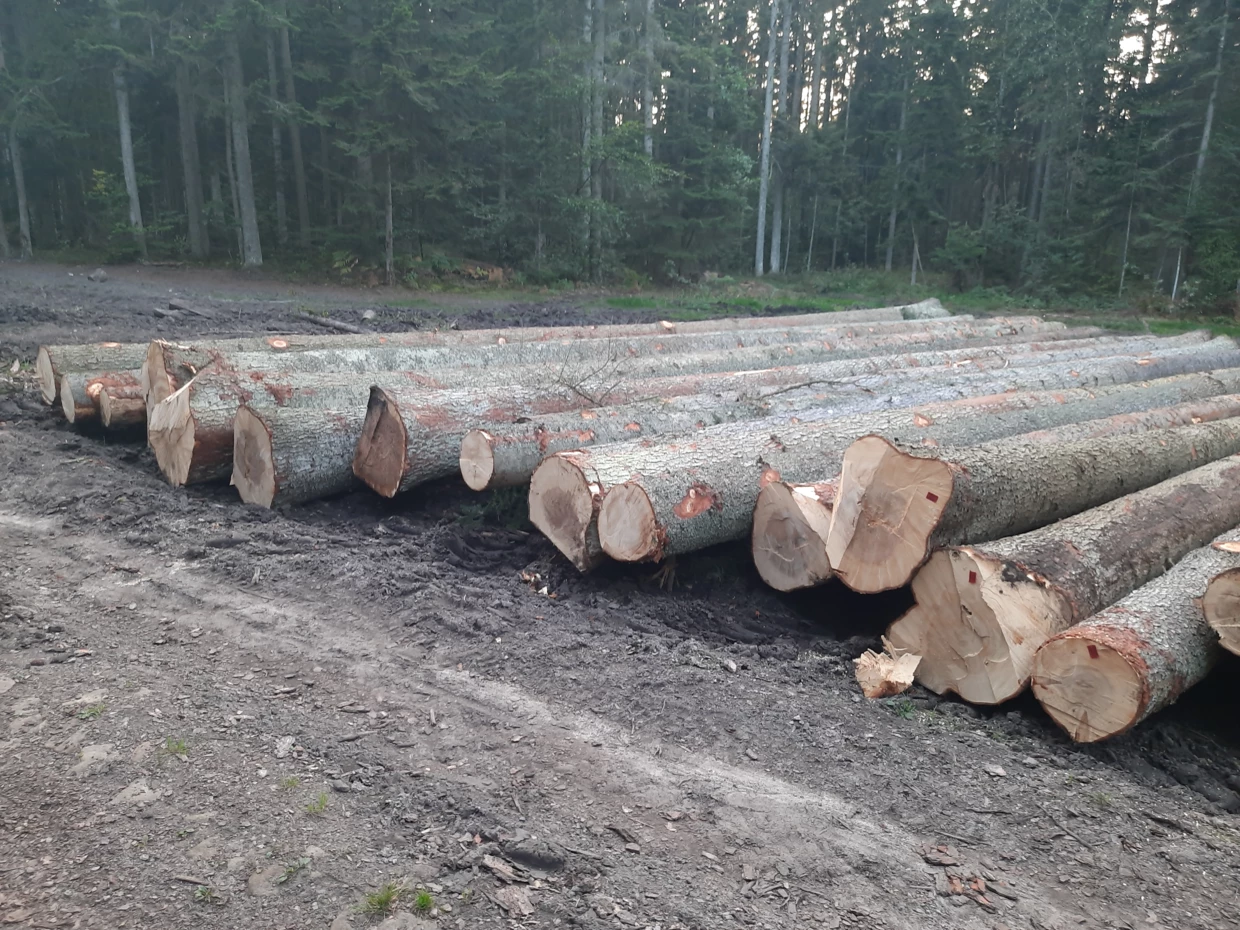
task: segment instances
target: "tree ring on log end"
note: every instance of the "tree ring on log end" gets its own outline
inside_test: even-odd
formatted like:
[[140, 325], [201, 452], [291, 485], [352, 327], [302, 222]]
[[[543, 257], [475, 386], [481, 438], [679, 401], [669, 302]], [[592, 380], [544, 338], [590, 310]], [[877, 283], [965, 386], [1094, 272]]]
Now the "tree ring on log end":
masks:
[[187, 483], [195, 446], [196, 424], [191, 412], [190, 402], [191, 398], [190, 383], [171, 394], [153, 410], [149, 427], [149, 440], [161, 471], [172, 486], [181, 487]]
[[382, 388], [372, 387], [366, 415], [353, 464], [354, 473], [380, 495], [390, 498], [397, 494], [408, 467], [407, 454], [407, 430], [396, 404]]
[[584, 571], [594, 567], [602, 557], [596, 544], [591, 546], [591, 534], [596, 535], [594, 493], [582, 471], [559, 455], [546, 458], [531, 477], [529, 501], [530, 520], [579, 570]]
[[1202, 600], [1203, 611], [1208, 624], [1219, 636], [1221, 646], [1232, 653], [1240, 655], [1240, 569], [1232, 568], [1214, 576], [1210, 581]]
[[58, 394], [59, 385], [56, 378], [54, 368], [46, 346], [42, 346], [38, 349], [35, 366], [35, 370], [44, 402], [49, 405], [54, 404]]
[[1031, 684], [1035, 696], [1047, 712], [1076, 742], [1089, 743], [1121, 733], [1133, 725], [1142, 713], [1145, 697], [1142, 679], [1120, 652], [1105, 643], [1089, 638], [1069, 635], [1046, 642], [1037, 653]]
[[482, 491], [487, 489], [494, 474], [495, 459], [492, 447], [493, 437], [484, 430], [476, 429], [469, 431], [462, 441], [460, 455], [460, 468], [462, 476], [467, 486], [476, 491]]
[[628, 562], [656, 560], [662, 558], [663, 535], [652, 504], [645, 490], [635, 483], [625, 482], [609, 489], [599, 512], [598, 531], [603, 550], [615, 560]]
[[139, 398], [115, 397], [105, 389], [99, 396], [99, 404], [100, 418], [105, 428], [110, 429], [135, 428], [145, 426], [147, 419], [147, 409], [144, 401]]
[[[751, 540], [751, 549], [755, 565], [761, 577], [769, 586], [781, 591], [792, 591], [814, 586], [830, 579], [833, 573], [826, 552], [826, 542], [821, 526], [816, 530], [797, 498], [797, 490], [782, 482], [773, 482], [762, 489], [755, 507]], [[829, 509], [816, 501], [807, 501], [806, 506], [819, 508], [823, 520], [829, 519]]]
[[277, 490], [271, 431], [258, 414], [243, 405], [238, 411], [234, 420], [234, 439], [232, 485], [236, 487], [243, 501], [266, 508], [271, 508]]
[[76, 423], [77, 406], [76, 401], [73, 395], [70, 379], [68, 375], [64, 375], [60, 380], [60, 387], [58, 392], [60, 399], [62, 409], [67, 421], [71, 424]]

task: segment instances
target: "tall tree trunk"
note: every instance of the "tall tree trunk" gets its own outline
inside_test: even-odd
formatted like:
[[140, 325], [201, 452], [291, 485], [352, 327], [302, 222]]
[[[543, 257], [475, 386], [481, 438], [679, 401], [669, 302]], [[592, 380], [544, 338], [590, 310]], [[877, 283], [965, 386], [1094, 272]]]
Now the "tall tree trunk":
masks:
[[[585, 0], [582, 35], [585, 52], [584, 75], [584, 92], [582, 102], [581, 191], [582, 198], [590, 198], [592, 194], [592, 165], [594, 141], [593, 99], [595, 75], [592, 50], [594, 41], [594, 0]], [[580, 251], [589, 263], [593, 221], [592, 210], [588, 208], [584, 213], [581, 229]]]
[[1150, 0], [1146, 11], [1147, 21], [1143, 35], [1142, 57], [1138, 77], [1138, 84], [1147, 84], [1151, 79], [1151, 69], [1153, 49], [1153, 42], [1158, 20], [1158, 11], [1162, 0]]
[[196, 128], [196, 115], [188, 64], [182, 60], [177, 62], [175, 72], [175, 89], [177, 97], [179, 134], [190, 252], [195, 259], [206, 259], [209, 254], [209, 236], [204, 215], [203, 189], [200, 156]]
[[242, 234], [242, 260], [245, 267], [260, 267], [263, 262], [248, 136], [248, 119], [245, 98], [245, 86], [238, 37], [234, 34], [227, 37], [225, 69], [227, 82], [231, 85], [229, 105], [229, 117], [231, 121], [238, 197]]
[[766, 210], [769, 191], [771, 140], [774, 98], [774, 82], [779, 20], [780, 0], [771, 0], [765, 91], [759, 170], [759, 191], [755, 256], [755, 276], [763, 276], [765, 269], [766, 223]]
[[601, 151], [603, 134], [604, 108], [604, 74], [606, 43], [606, 21], [605, 0], [595, 0], [593, 64], [592, 110], [593, 143], [592, 186], [591, 195], [594, 202], [594, 214], [591, 226], [591, 260], [593, 277], [596, 282], [602, 281], [602, 237], [601, 206], [603, 198], [603, 184]]
[[[129, 98], [123, 61], [113, 71], [113, 81], [117, 110], [123, 173], [129, 204], [129, 223], [134, 235], [136, 244], [143, 259], [147, 258], [147, 253], [133, 150], [130, 115]], [[113, 31], [120, 37], [121, 27], [119, 16], [115, 15], [115, 2], [112, 2], [114, 14], [112, 21]]]
[[332, 222], [332, 192], [331, 188], [330, 147], [328, 135], [328, 130], [326, 126], [320, 126], [319, 136], [320, 148], [320, 168], [322, 175], [322, 203], [324, 214], [324, 224]]
[[[308, 200], [307, 185], [300, 126], [295, 115], [296, 103], [296, 90], [292, 62], [289, 29], [286, 24], [280, 28], [280, 39], [284, 81], [285, 102], [288, 106], [288, 130], [290, 139], [298, 213], [299, 229], [299, 243], [304, 249], [310, 245], [310, 217]], [[287, 3], [284, 11], [287, 16]]]
[[226, 165], [230, 190], [230, 202], [232, 214], [232, 222], [237, 244], [237, 256], [239, 260], [244, 253], [244, 237], [240, 217], [240, 202], [237, 188], [238, 184], [235, 164], [233, 134], [231, 120], [227, 117], [230, 107], [230, 100], [231, 94], [228, 89], [228, 82], [225, 81], [225, 143]]
[[1230, 13], [1230, 0], [1225, 0], [1211, 90], [1208, 101], [1197, 158], [1190, 185], [1189, 200], [1190, 213], [1195, 198], [1200, 186], [1208, 153], [1222, 71], [1223, 60]]
[[808, 274], [812, 269], [813, 253], [815, 241], [817, 223], [819, 195], [815, 194], [813, 206], [810, 234], [805, 263], [805, 270]]
[[394, 220], [393, 197], [392, 164], [391, 154], [389, 152], [386, 157], [386, 185], [385, 208], [385, 259], [386, 283], [390, 286], [395, 285], [394, 254]]
[[821, 115], [822, 73], [823, 60], [822, 47], [825, 36], [820, 32], [815, 37], [811, 68], [812, 74], [810, 109], [807, 124], [809, 129], [814, 130], [820, 129], [822, 125]]
[[643, 34], [643, 89], [644, 151], [648, 157], [653, 157], [653, 136], [654, 114], [653, 84], [655, 65], [653, 28], [654, 24], [654, 0], [646, 0], [645, 20]]
[[11, 256], [11, 250], [2, 209], [0, 209], [0, 259], [9, 259]]
[[[783, 0], [782, 26], [780, 40], [779, 63], [779, 96], [775, 111], [774, 125], [777, 136], [776, 142], [781, 143], [787, 134], [787, 120], [790, 107], [789, 62], [790, 37], [792, 30], [792, 0]], [[778, 155], [781, 146], [777, 145], [775, 163], [772, 170], [772, 181], [775, 186], [771, 223], [771, 240], [769, 264], [771, 273], [779, 273], [782, 269], [782, 259], [784, 188], [782, 171], [779, 166]]]
[[9, 149], [14, 178], [18, 209], [20, 252], [22, 259], [32, 258], [32, 242], [27, 191], [20, 142], [15, 125], [9, 125]]
[[889, 216], [885, 268], [889, 273], [893, 268], [894, 242], [899, 204], [899, 195], [901, 167], [903, 150], [902, 150], [907, 114], [907, 102], [909, 90], [909, 78], [904, 76], [902, 95], [893, 184], [891, 208]]
[[282, 143], [279, 114], [279, 82], [277, 70], [274, 34], [269, 31], [267, 35], [267, 53], [270, 99], [272, 122], [272, 144], [275, 193], [277, 220], [277, 241], [282, 250], [288, 245], [288, 229]]

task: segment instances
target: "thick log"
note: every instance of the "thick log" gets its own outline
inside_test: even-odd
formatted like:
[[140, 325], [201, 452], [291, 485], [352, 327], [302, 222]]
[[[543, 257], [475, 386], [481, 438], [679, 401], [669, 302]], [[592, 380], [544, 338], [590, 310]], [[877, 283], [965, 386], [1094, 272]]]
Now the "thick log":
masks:
[[1186, 556], [1165, 573], [1079, 624], [1047, 640], [1035, 654], [1031, 690], [1050, 716], [1076, 741], [1088, 743], [1120, 735], [1176, 701], [1183, 692], [1203, 679], [1220, 656], [1219, 640], [1203, 612], [1203, 598], [1215, 576], [1240, 568], [1240, 531], [1233, 529]]
[[826, 555], [825, 541], [828, 537], [835, 497], [838, 492], [839, 480], [835, 480], [811, 484], [792, 484], [782, 481], [773, 481], [761, 489], [754, 507], [751, 537], [751, 552], [756, 567], [763, 580], [776, 590], [789, 591], [815, 586], [829, 580], [834, 574]]
[[917, 604], [891, 626], [888, 635], [897, 648], [923, 655], [917, 679], [936, 693], [954, 691], [973, 703], [997, 704], [1016, 696], [1028, 685], [1036, 650], [1052, 636], [1080, 622], [1158, 576], [1179, 559], [1240, 522], [1240, 496], [1234, 492], [1240, 477], [1240, 458], [1233, 455], [1032, 532], [976, 546], [938, 550], [914, 578], [912, 588]]
[[66, 374], [87, 372], [97, 374], [137, 370], [143, 365], [147, 349], [145, 344], [125, 344], [112, 342], [83, 345], [44, 345], [39, 347], [36, 358], [35, 371], [44, 402], [52, 406], [61, 398], [59, 393], [62, 379]]
[[854, 357], [869, 354], [874, 346], [958, 345], [969, 340], [1010, 340], [1022, 337], [1079, 338], [1079, 332], [1032, 317], [1012, 317], [979, 322], [960, 322], [957, 318], [819, 327], [793, 327], [604, 339], [572, 339], [473, 345], [410, 344], [295, 346], [287, 336], [246, 342], [247, 349], [222, 349], [214, 345], [178, 345], [157, 340], [149, 345], [143, 364], [143, 383], [151, 408], [203, 369], [218, 365], [239, 369], [297, 371], [346, 371], [405, 370], [425, 372], [432, 387], [435, 372], [445, 368], [499, 369], [520, 366], [554, 367], [563, 379], [638, 374], [628, 370], [640, 359], [719, 352], [713, 365], [666, 361], [666, 374], [679, 370], [731, 370], [801, 362], [826, 357]]
[[[1211, 578], [1201, 601], [1206, 621], [1218, 637], [1220, 645], [1230, 653], [1240, 655], [1240, 564], [1226, 566]], [[1213, 546], [1220, 551], [1232, 555], [1240, 554], [1240, 536], [1225, 540], [1216, 540]]]
[[352, 473], [352, 462], [365, 414], [363, 408], [336, 410], [320, 408], [253, 408], [242, 406], [235, 415], [232, 482], [245, 502], [268, 508], [292, 505], [345, 492], [360, 485]]
[[110, 371], [106, 372], [71, 372], [62, 376], [59, 394], [61, 406], [67, 421], [82, 430], [103, 423], [101, 413], [104, 393], [112, 395], [119, 401], [137, 401], [142, 404], [142, 395], [138, 371]]
[[[798, 483], [830, 477], [847, 445], [872, 429], [857, 433], [840, 432], [836, 420], [829, 415], [820, 420], [796, 423], [784, 418], [712, 427], [685, 441], [671, 441], [634, 448], [634, 443], [618, 443], [591, 457], [592, 482], [607, 490], [622, 483], [628, 487], [614, 503], [601, 505], [599, 534], [606, 553], [621, 561], [655, 560], [744, 536], [751, 531], [754, 504], [762, 487], [777, 479]], [[1034, 390], [1131, 382], [1146, 377], [1200, 369], [1201, 363], [1237, 364], [1237, 347], [1227, 339], [1215, 350], [1215, 340], [1206, 346], [1137, 359], [1120, 358], [1095, 360], [1078, 368], [1072, 363], [992, 373], [964, 374], [954, 381], [929, 380], [905, 385], [906, 374], [853, 379], [849, 385], [867, 391], [852, 410], [901, 408], [913, 403], [999, 393], [1005, 390]], [[892, 393], [903, 387], [911, 393], [902, 396]], [[881, 433], [887, 429], [876, 420]]]
[[[1240, 416], [1240, 395], [1227, 395], [1170, 407], [1120, 415], [1023, 435], [971, 448], [934, 449], [876, 436], [862, 437], [849, 448], [842, 462], [839, 492], [826, 545], [826, 559], [846, 585], [863, 594], [903, 587], [935, 548], [1015, 535], [1087, 509], [1205, 463], [1193, 442], [1230, 432], [1235, 425], [1212, 422]], [[1202, 448], [1232, 451], [1224, 443]]]

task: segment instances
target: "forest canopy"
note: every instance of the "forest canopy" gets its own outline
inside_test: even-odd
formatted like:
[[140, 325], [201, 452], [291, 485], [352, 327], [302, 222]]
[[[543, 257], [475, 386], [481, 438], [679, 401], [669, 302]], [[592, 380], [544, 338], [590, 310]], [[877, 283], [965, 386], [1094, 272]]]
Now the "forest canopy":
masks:
[[1029, 293], [1160, 294], [1205, 305], [1233, 300], [1240, 282], [1240, 213], [1236, 201], [1240, 108], [1239, 29], [1229, 0], [289, 0], [0, 0], [0, 255], [17, 257], [88, 248], [114, 260], [164, 257], [300, 264], [346, 275], [358, 268], [406, 284], [461, 256], [515, 270], [524, 280], [685, 281], [710, 273], [762, 274], [859, 267], [941, 272], [958, 288], [1004, 287]]

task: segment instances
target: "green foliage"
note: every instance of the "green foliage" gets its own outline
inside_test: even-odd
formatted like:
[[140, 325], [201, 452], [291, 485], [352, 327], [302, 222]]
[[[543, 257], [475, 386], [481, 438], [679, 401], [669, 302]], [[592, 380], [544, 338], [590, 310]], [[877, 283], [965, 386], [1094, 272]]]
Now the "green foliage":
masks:
[[94, 720], [99, 718], [106, 712], [107, 706], [105, 703], [97, 703], [84, 708], [76, 713], [77, 718], [83, 720]]
[[188, 744], [184, 738], [169, 736], [165, 739], [164, 751], [173, 756], [184, 756], [188, 754]]
[[413, 902], [414, 910], [420, 913], [426, 913], [430, 911], [434, 908], [435, 904], [434, 898], [428, 891], [422, 890], [417, 893]]
[[390, 882], [383, 885], [377, 890], [366, 895], [361, 908], [363, 913], [379, 916], [386, 916], [391, 912], [397, 902], [406, 892], [405, 887], [399, 883]]
[[327, 811], [329, 804], [329, 797], [326, 791], [321, 791], [314, 799], [305, 806], [306, 813], [312, 816], [321, 816]]

